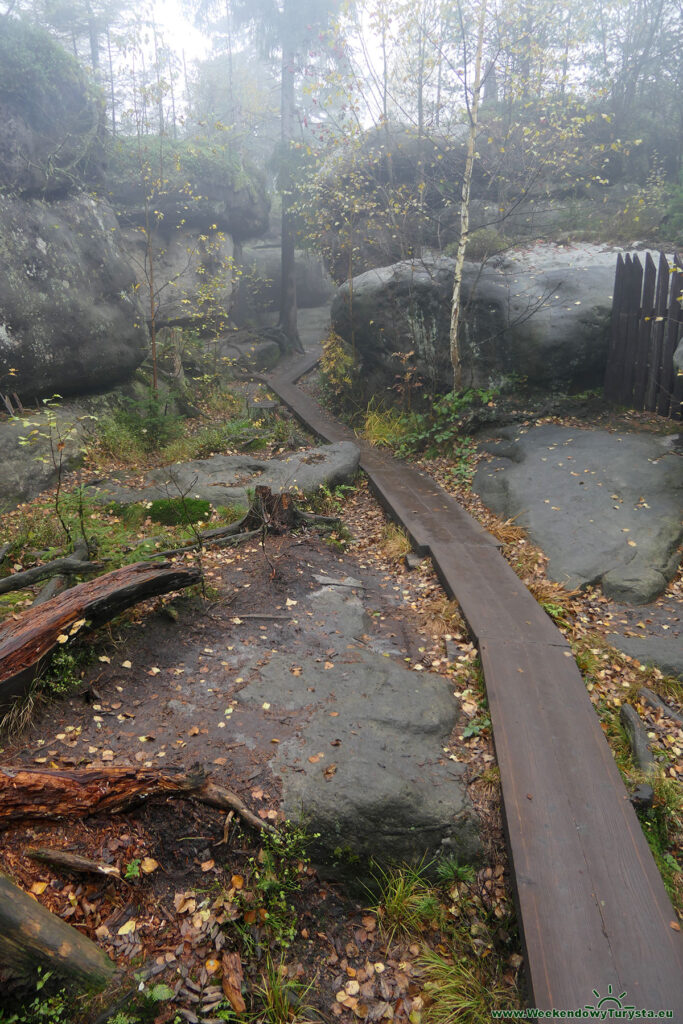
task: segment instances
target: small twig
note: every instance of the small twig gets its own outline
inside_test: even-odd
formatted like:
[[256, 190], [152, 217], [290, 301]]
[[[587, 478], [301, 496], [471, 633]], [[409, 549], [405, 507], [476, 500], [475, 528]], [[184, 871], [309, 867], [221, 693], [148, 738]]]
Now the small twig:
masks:
[[[235, 545], [236, 546], [258, 536], [261, 532], [259, 529], [234, 536], [219, 537], [214, 540], [202, 540], [203, 546], [220, 547]], [[189, 545], [161, 552], [156, 552], [148, 556], [149, 558], [164, 557], [169, 557], [184, 553], [188, 551], [196, 550], [196, 546], [194, 543]]]
[[61, 868], [80, 873], [100, 874], [121, 880], [120, 870], [116, 866], [92, 860], [66, 850], [62, 850], [46, 848], [34, 848], [28, 850], [27, 854], [30, 858]]
[[639, 690], [639, 695], [643, 701], [655, 710], [659, 711], [673, 720], [678, 726], [683, 727], [683, 717], [666, 703], [657, 695], [647, 687], [644, 687]]
[[223, 827], [223, 837], [220, 841], [215, 844], [216, 846], [227, 845], [230, 826], [234, 816], [235, 811], [231, 810], [226, 816], [225, 821]]
[[244, 620], [251, 619], [278, 620], [286, 620], [291, 621], [294, 617], [293, 615], [287, 614], [252, 613], [244, 614], [238, 612], [237, 614], [239, 618]]

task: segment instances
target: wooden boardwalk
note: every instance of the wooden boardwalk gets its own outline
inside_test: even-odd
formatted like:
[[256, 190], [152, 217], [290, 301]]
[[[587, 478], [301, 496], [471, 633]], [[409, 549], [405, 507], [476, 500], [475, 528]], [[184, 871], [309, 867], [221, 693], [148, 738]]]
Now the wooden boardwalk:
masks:
[[[319, 354], [311, 352], [267, 376], [268, 385], [308, 428], [327, 441], [352, 440], [361, 447], [361, 465], [385, 510], [406, 529], [417, 551], [430, 556], [448, 594], [456, 599], [480, 650], [501, 777], [504, 812], [531, 991], [530, 1005], [545, 1010], [575, 1010], [596, 1006], [604, 998], [603, 1010], [620, 1007], [672, 1011], [669, 1019], [683, 1024], [683, 934], [675, 929], [676, 917], [567, 642], [500, 554], [495, 540], [427, 475], [363, 443], [296, 386], [296, 381], [315, 365]], [[583, 1020], [606, 1019], [588, 1014]]]

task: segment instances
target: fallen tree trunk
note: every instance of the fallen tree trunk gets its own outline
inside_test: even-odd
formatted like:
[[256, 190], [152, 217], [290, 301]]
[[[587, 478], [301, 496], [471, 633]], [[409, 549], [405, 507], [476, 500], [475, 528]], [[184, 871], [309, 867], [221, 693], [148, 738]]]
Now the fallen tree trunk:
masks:
[[206, 774], [200, 769], [188, 775], [178, 770], [159, 771], [134, 767], [123, 767], [59, 770], [2, 766], [0, 770], [0, 830], [26, 820], [72, 820], [105, 813], [118, 813], [153, 797], [170, 796], [193, 799], [224, 811], [234, 810], [246, 821], [258, 830], [273, 831], [272, 827], [251, 812], [236, 794], [209, 781]]
[[68, 977], [89, 988], [103, 989], [113, 977], [117, 966], [92, 941], [45, 908], [5, 876], [0, 874], [0, 964], [19, 976], [34, 979], [37, 965], [42, 965], [62, 977]]
[[0, 625], [0, 707], [28, 689], [43, 658], [53, 650], [58, 643], [63, 643], [87, 623], [96, 626], [111, 619], [129, 607], [145, 599], [196, 584], [202, 579], [198, 568], [159, 563], [151, 564], [143, 562], [121, 568], [67, 590], [41, 605], [28, 608], [17, 617]]

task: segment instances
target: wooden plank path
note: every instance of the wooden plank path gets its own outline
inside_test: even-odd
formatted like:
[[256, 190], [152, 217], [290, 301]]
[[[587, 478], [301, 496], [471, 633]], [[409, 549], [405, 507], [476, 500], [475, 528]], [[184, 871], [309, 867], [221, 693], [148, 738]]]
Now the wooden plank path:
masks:
[[[566, 640], [500, 554], [495, 540], [449, 495], [425, 474], [359, 441], [349, 429], [331, 417], [295, 383], [316, 364], [320, 353], [314, 350], [268, 375], [267, 384], [305, 425], [326, 441], [351, 440], [361, 448], [361, 465], [382, 505], [406, 530], [418, 552], [430, 555], [447, 593], [458, 601], [481, 655], [501, 781], [504, 813], [531, 990], [530, 1005], [539, 1009], [574, 1010], [592, 1008], [607, 997], [602, 1009], [622, 1007], [671, 1011], [670, 1019], [683, 1024], [683, 934], [675, 929], [676, 916]], [[584, 1020], [606, 1019], [589, 1013]]]

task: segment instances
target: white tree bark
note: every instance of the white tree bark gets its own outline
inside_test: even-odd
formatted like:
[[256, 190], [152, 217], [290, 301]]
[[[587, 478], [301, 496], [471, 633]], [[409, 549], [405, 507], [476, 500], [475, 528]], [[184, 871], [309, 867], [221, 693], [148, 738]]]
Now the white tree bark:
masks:
[[482, 69], [485, 26], [487, 10], [487, 0], [480, 0], [475, 59], [475, 68], [472, 98], [468, 109], [470, 124], [465, 167], [464, 171], [461, 196], [461, 216], [460, 233], [456, 255], [451, 309], [450, 330], [450, 353], [453, 370], [453, 386], [455, 391], [462, 390], [462, 363], [458, 335], [460, 316], [462, 281], [465, 254], [469, 231], [469, 209], [478, 125], [479, 104], [482, 81]]

